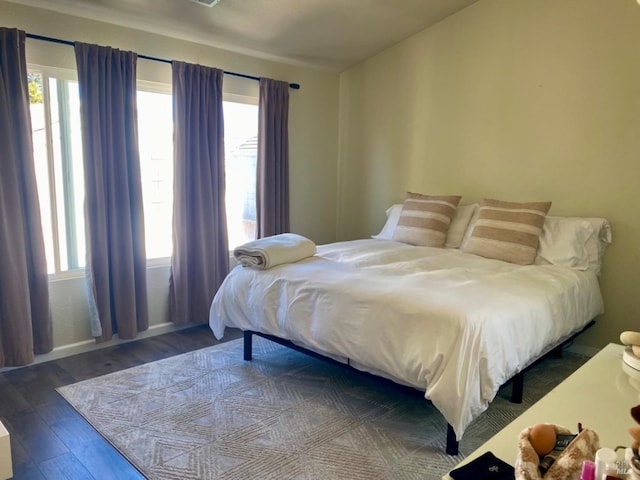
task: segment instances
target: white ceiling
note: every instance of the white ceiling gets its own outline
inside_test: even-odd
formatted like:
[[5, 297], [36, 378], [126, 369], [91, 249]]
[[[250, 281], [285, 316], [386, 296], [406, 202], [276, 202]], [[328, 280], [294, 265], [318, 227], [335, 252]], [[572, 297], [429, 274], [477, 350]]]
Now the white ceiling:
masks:
[[170, 36], [264, 58], [336, 72], [342, 71], [449, 16], [478, 0], [222, 0], [213, 7], [203, 6], [191, 0], [7, 0], [12, 2], [51, 10]]

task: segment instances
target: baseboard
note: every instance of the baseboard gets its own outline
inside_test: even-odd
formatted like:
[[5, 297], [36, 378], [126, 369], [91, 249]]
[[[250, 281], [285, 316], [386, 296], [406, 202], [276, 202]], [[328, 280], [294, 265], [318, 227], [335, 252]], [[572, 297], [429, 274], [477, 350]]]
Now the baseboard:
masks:
[[[116, 333], [111, 340], [105, 342], [97, 343], [92, 339], [56, 347], [49, 353], [39, 355], [35, 355], [34, 362], [26, 366], [34, 365], [74, 355], [134, 341], [150, 337], [180, 330], [186, 328], [192, 327], [196, 324], [176, 325], [170, 322], [150, 326], [146, 331], [139, 332], [136, 338], [128, 340], [119, 339]], [[6, 367], [0, 369], [0, 373], [18, 368], [25, 368], [23, 367]]]
[[[112, 340], [100, 343], [96, 343], [93, 339], [57, 347], [47, 354], [36, 355], [34, 362], [28, 365], [33, 365], [74, 355], [112, 346], [142, 339], [187, 328], [193, 327], [196, 324], [176, 325], [170, 322], [150, 326], [146, 331], [140, 332], [135, 339], [127, 340], [122, 340], [115, 334]], [[598, 353], [599, 348], [573, 343], [566, 351], [576, 354], [591, 357]], [[24, 367], [6, 367], [0, 369], [0, 373], [18, 368]]]

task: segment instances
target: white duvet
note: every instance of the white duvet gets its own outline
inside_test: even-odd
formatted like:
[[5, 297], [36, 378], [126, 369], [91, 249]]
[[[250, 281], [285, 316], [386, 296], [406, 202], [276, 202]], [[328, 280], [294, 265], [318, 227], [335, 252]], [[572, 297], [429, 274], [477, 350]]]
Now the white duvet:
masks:
[[520, 266], [463, 253], [458, 250], [411, 246], [393, 241], [366, 239], [319, 246], [316, 256], [263, 271], [238, 265], [227, 277], [211, 303], [210, 327], [219, 340], [228, 326], [271, 334], [350, 363], [357, 368], [421, 389], [453, 428], [459, 441], [470, 422], [487, 408], [500, 386], [556, 341], [579, 329], [604, 310], [597, 277], [591, 272], [553, 266]]

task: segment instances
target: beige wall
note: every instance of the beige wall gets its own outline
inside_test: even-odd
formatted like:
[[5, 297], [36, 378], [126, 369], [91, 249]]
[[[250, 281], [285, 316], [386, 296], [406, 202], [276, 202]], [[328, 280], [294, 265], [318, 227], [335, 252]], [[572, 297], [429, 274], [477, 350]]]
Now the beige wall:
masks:
[[463, 204], [477, 201], [484, 196], [516, 201], [553, 200], [551, 215], [604, 216], [612, 224], [614, 240], [606, 255], [601, 283], [607, 312], [593, 329], [580, 337], [578, 343], [596, 348], [617, 339], [621, 330], [640, 330], [640, 247], [640, 193], [640, 7], [635, 0], [483, 0], [340, 75], [338, 237], [345, 240], [374, 234], [383, 224], [385, 207], [403, 200], [405, 191], [463, 194]]
[[[290, 139], [291, 229], [320, 243], [332, 242], [336, 237], [337, 160], [338, 74], [329, 73], [262, 60], [171, 38], [0, 1], [0, 26], [19, 28], [29, 33], [110, 46], [164, 59], [174, 59], [216, 67], [249, 75], [269, 77], [301, 84], [301, 90], [291, 90], [289, 125]], [[59, 351], [77, 343], [91, 343], [84, 292], [84, 282], [81, 278], [51, 281], [51, 298], [54, 326], [54, 344]], [[27, 39], [27, 62], [35, 64], [76, 70], [73, 47]], [[167, 320], [168, 267], [150, 268], [148, 273], [150, 318], [150, 323], [154, 328], [163, 325]], [[170, 65], [140, 59], [138, 63], [138, 77], [144, 80], [171, 83]], [[224, 92], [258, 97], [258, 82], [226, 76], [224, 80]]]

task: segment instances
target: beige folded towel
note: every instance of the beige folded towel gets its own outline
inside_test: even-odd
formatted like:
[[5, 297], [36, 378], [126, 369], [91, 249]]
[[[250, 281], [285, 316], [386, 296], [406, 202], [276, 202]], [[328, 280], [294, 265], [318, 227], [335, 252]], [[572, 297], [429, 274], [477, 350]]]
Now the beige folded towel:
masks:
[[316, 246], [314, 242], [303, 236], [292, 233], [284, 233], [249, 242], [234, 249], [234, 257], [244, 266], [265, 270], [284, 263], [293, 263], [312, 256], [316, 254]]

